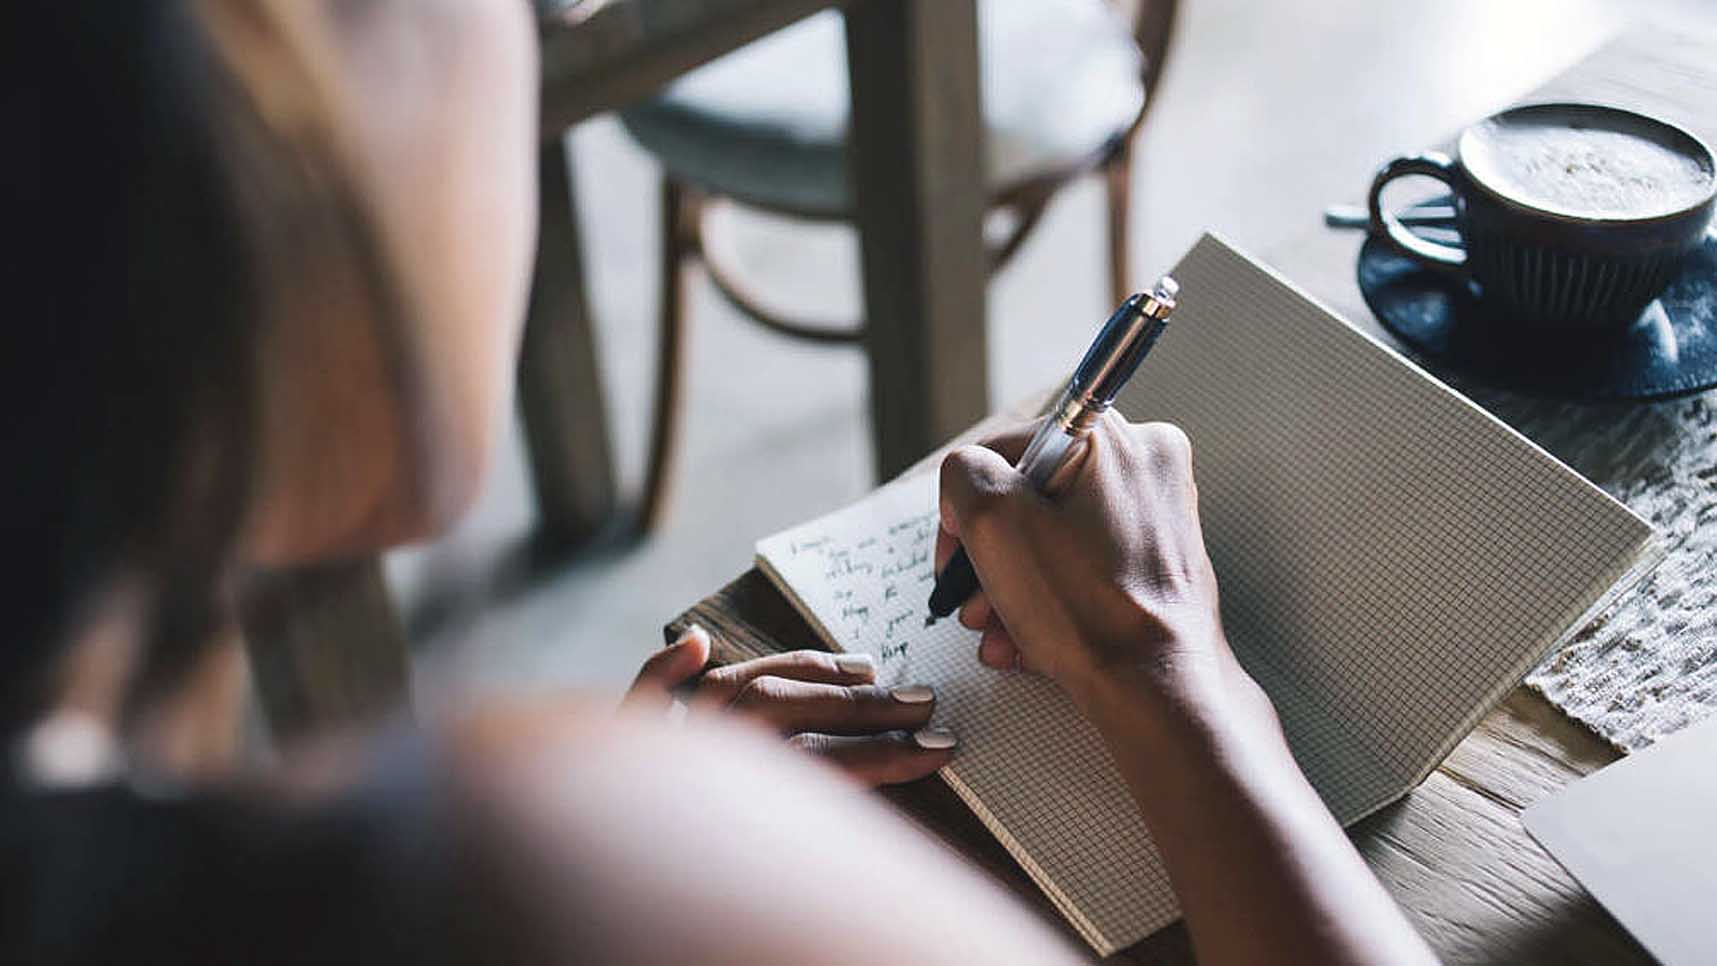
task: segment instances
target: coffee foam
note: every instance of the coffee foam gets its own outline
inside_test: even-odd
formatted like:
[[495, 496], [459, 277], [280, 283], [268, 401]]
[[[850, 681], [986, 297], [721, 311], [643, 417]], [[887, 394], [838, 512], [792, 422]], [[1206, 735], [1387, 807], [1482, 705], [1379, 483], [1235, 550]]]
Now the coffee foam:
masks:
[[1555, 118], [1504, 118], [1487, 120], [1469, 131], [1461, 145], [1462, 163], [1476, 180], [1495, 191], [1530, 206], [1566, 216], [1610, 220], [1647, 218], [1671, 214], [1699, 204], [1713, 192], [1713, 173], [1705, 160], [1647, 133], [1608, 128], [1584, 122], [1577, 126]]

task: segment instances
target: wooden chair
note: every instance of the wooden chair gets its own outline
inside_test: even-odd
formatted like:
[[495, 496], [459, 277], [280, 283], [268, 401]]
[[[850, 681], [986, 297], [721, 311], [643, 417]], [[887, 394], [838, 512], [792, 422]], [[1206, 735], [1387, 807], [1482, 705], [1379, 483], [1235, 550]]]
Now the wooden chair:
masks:
[[[786, 317], [772, 309], [740, 278], [730, 246], [709, 217], [723, 206], [736, 204], [810, 222], [852, 222], [846, 153], [847, 93], [842, 24], [838, 12], [826, 11], [684, 76], [657, 97], [621, 112], [626, 129], [662, 164], [660, 346], [656, 406], [640, 521], [647, 530], [664, 516], [679, 428], [685, 361], [685, 270], [700, 260], [718, 291], [744, 314], [783, 335], [824, 343], [849, 344], [863, 340], [863, 321], [830, 324]], [[1101, 0], [979, 0], [979, 31], [989, 208], [1010, 213], [1012, 222], [987, 253], [991, 273], [1007, 263], [1028, 236], [1053, 196], [1076, 179], [1095, 171], [1107, 186], [1110, 284], [1116, 303], [1126, 296], [1132, 144], [1143, 121], [1169, 45], [1178, 0], [1141, 0], [1128, 14]]]

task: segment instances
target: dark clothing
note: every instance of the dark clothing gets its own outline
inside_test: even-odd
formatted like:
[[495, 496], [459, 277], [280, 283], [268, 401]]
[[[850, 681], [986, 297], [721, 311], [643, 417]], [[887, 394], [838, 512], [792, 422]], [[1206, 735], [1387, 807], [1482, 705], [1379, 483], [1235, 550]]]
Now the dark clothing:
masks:
[[419, 755], [392, 756], [386, 776], [333, 805], [310, 809], [209, 795], [149, 796], [119, 782], [75, 790], [29, 791], [9, 782], [0, 794], [0, 963], [210, 963], [435, 962], [448, 960], [456, 946], [445, 848], [428, 847], [446, 837], [429, 834], [437, 808]]

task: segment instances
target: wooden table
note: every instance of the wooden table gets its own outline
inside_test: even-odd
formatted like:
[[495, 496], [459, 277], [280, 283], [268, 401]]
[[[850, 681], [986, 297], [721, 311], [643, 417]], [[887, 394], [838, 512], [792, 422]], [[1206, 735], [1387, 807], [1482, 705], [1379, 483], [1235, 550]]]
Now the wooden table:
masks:
[[[1433, 947], [1446, 961], [1480, 963], [1650, 963], [1650, 958], [1523, 830], [1517, 817], [1524, 806], [1618, 757], [1614, 750], [1535, 693], [1519, 687], [1477, 727], [1424, 783], [1405, 798], [1353, 827], [1351, 833], [1362, 854]], [[1598, 100], [1659, 114], [1717, 142], [1717, 42], [1651, 29], [1621, 37], [1529, 97]], [[771, 651], [816, 645], [817, 636], [754, 568], [677, 619], [666, 629], [670, 636], [694, 619], [717, 635], [723, 659], [740, 659]], [[1061, 925], [1059, 918], [994, 839], [940, 781], [929, 780], [886, 793], [894, 803]], [[1382, 336], [1360, 296], [1353, 275], [1359, 237], [1310, 226], [1305, 235], [1267, 255], [1282, 272], [1361, 327]], [[1115, 956], [1118, 961], [1145, 963], [1191, 961], [1185, 930], [1176, 925]], [[1522, 402], [1500, 413], [1531, 437], [1553, 433], [1546, 418], [1567, 419], [1567, 408]], [[1615, 418], [1618, 412], [1607, 408], [1592, 418]]]

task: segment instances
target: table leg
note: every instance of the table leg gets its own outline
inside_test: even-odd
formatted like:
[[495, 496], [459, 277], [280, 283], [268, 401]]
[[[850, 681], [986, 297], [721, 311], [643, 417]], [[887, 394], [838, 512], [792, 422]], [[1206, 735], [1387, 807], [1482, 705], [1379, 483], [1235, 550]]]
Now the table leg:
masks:
[[538, 254], [518, 374], [519, 402], [543, 531], [557, 538], [574, 542], [590, 536], [609, 520], [616, 506], [616, 490], [593, 322], [585, 296], [570, 154], [564, 137], [553, 137], [543, 143], [540, 161], [541, 185]]
[[985, 299], [986, 271], [981, 226], [985, 195], [982, 173], [976, 18], [973, 0], [865, 0], [845, 10], [851, 93], [850, 168], [857, 224], [860, 228], [877, 478], [889, 479], [939, 444], [986, 415], [988, 401]]
[[409, 706], [409, 658], [405, 635], [391, 601], [378, 556], [353, 561], [313, 566], [255, 576], [246, 582], [239, 604], [240, 619], [258, 695], [270, 730], [278, 743], [340, 725], [378, 718]]

